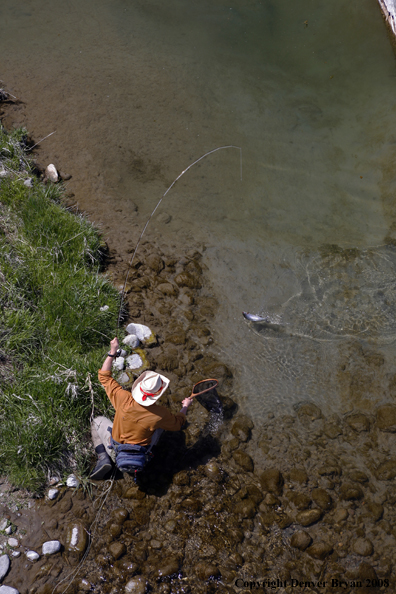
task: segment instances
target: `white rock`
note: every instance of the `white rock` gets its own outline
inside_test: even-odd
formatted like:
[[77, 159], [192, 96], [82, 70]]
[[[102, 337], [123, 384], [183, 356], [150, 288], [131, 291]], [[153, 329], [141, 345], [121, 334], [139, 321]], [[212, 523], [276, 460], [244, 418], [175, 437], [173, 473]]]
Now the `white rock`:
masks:
[[47, 494], [48, 499], [51, 500], [55, 499], [58, 495], [59, 494], [59, 490], [54, 488], [49, 490]]
[[58, 540], [54, 540], [52, 541], [46, 541], [42, 546], [42, 554], [45, 555], [49, 555], [57, 553], [60, 549], [61, 548], [61, 544]]
[[53, 164], [49, 164], [46, 169], [45, 172], [46, 177], [52, 182], [54, 183], [58, 182], [59, 178], [59, 176], [56, 168]]
[[59, 481], [59, 477], [54, 476], [50, 478], [49, 483], [52, 486], [58, 483]]
[[12, 526], [8, 526], [5, 530], [5, 532], [8, 536], [9, 535], [12, 533]]
[[128, 334], [123, 340], [122, 342], [132, 348], [136, 348], [139, 344], [139, 338], [134, 334]]
[[21, 552], [19, 551], [12, 551], [12, 554], [11, 552], [12, 557], [18, 558], [21, 554]]
[[18, 540], [15, 538], [9, 538], [8, 541], [7, 540], [9, 546], [13, 548], [18, 546], [19, 544]]
[[130, 379], [128, 375], [124, 372], [117, 378], [118, 383], [122, 385], [128, 383], [129, 379]]
[[74, 474], [72, 474], [68, 476], [66, 483], [67, 486], [71, 488], [75, 488], [79, 487], [80, 484], [79, 481]]
[[115, 370], [122, 371], [124, 368], [125, 361], [124, 357], [118, 357], [114, 360], [113, 361], [113, 365], [112, 365]]
[[0, 594], [20, 594], [18, 590], [12, 587], [4, 585], [3, 585], [1, 586], [0, 587]]
[[144, 594], [146, 591], [146, 580], [141, 576], [135, 576], [135, 577], [129, 580], [125, 586], [125, 593], [128, 594]]
[[4, 178], [7, 177], [8, 173], [5, 169], [0, 169], [0, 178]]
[[148, 326], [143, 325], [139, 324], [131, 323], [126, 327], [126, 331], [130, 334], [137, 336], [138, 339], [143, 342], [152, 336], [152, 332]]
[[33, 562], [38, 560], [40, 557], [40, 555], [36, 552], [32, 550], [28, 550], [25, 554], [28, 559]]
[[8, 521], [5, 517], [4, 519], [0, 520], [0, 531], [4, 531], [7, 527], [8, 525]]
[[104, 312], [109, 310], [109, 306], [107, 305], [105, 305], [99, 308], [100, 310], [100, 311]]
[[143, 361], [141, 358], [138, 354], [134, 354], [126, 358], [127, 366], [127, 368], [132, 369], [138, 369], [143, 366]]
[[24, 186], [31, 188], [33, 187], [33, 183], [32, 178], [29, 178], [24, 181]]
[[0, 582], [1, 582], [7, 573], [9, 569], [10, 565], [10, 561], [9, 556], [5, 554], [0, 556]]

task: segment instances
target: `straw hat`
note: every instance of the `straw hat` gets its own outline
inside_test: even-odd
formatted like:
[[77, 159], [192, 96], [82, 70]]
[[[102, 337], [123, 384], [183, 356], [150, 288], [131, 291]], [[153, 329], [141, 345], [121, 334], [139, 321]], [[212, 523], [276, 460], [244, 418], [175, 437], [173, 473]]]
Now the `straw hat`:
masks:
[[152, 371], [145, 371], [134, 381], [132, 388], [132, 395], [135, 401], [144, 406], [148, 407], [156, 402], [166, 390], [170, 382], [170, 380], [164, 376]]

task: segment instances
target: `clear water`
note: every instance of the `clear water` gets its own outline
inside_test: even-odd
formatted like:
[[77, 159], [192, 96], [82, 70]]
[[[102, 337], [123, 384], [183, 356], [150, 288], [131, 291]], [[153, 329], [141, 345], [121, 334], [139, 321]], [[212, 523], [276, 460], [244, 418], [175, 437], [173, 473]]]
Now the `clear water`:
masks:
[[[243, 182], [239, 176], [239, 152], [232, 149], [216, 152], [187, 173], [167, 197], [147, 233], [159, 241], [189, 248], [205, 243], [205, 261], [215, 294], [221, 303], [216, 322], [216, 349], [236, 372], [235, 393], [242, 406], [255, 417], [286, 410], [301, 400], [314, 400], [328, 412], [364, 407], [393, 397], [395, 253], [389, 241], [396, 237], [396, 177], [394, 170], [396, 151], [396, 71], [392, 47], [376, 0], [310, 0], [154, 1], [103, 0], [55, 3], [44, 0], [3, 0], [0, 6], [0, 50], [3, 79], [9, 90], [27, 103], [14, 113], [14, 124], [25, 123], [36, 139], [57, 132], [41, 145], [40, 160], [53, 162], [74, 176], [69, 183], [83, 209], [99, 222], [121, 251], [134, 241], [160, 196], [180, 172], [202, 154], [220, 145], [233, 144], [243, 148]], [[271, 314], [285, 332], [249, 325], [242, 317], [242, 310]], [[323, 248], [326, 243], [357, 252]]]

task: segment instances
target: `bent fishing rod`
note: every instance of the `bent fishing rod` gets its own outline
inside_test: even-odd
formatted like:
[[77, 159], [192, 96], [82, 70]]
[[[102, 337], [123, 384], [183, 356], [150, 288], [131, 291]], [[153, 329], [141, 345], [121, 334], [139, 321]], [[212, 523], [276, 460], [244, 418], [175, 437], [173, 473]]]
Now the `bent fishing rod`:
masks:
[[242, 148], [235, 145], [228, 145], [219, 147], [207, 152], [192, 163], [179, 174], [163, 194], [148, 219], [139, 237], [128, 266], [126, 276], [121, 293], [121, 300], [117, 323], [117, 338], [119, 333], [119, 329], [123, 306], [126, 286], [129, 276], [130, 271], [141, 240], [153, 216], [168, 193], [183, 175], [199, 162], [208, 156], [220, 150], [233, 148], [240, 151], [240, 177], [242, 182]]

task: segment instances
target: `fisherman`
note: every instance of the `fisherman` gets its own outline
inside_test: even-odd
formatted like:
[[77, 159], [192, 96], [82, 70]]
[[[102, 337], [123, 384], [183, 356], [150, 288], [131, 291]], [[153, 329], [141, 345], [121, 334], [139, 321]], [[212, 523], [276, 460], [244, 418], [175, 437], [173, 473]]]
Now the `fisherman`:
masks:
[[96, 480], [103, 479], [112, 467], [111, 457], [112, 453], [111, 438], [118, 444], [131, 444], [151, 448], [157, 443], [163, 430], [174, 431], [180, 430], [186, 421], [186, 413], [192, 402], [193, 398], [185, 398], [182, 402], [183, 406], [179, 413], [173, 414], [166, 408], [155, 403], [166, 390], [170, 380], [164, 376], [152, 371], [145, 371], [137, 378], [133, 384], [131, 392], [123, 389], [111, 376], [112, 362], [119, 348], [118, 338], [114, 338], [110, 343], [110, 350], [98, 375], [99, 379], [116, 411], [113, 424], [108, 418], [101, 416], [94, 418], [91, 424], [92, 439], [98, 459], [97, 463], [89, 478]]

